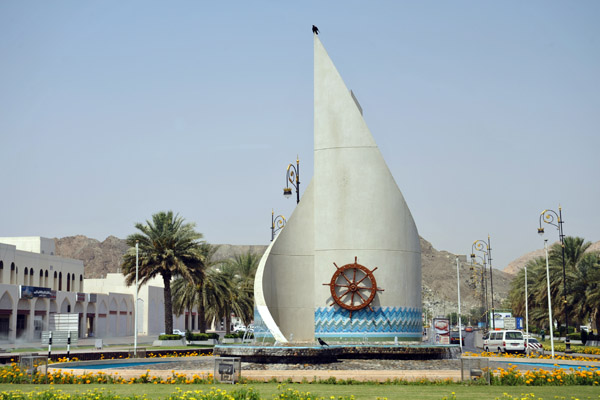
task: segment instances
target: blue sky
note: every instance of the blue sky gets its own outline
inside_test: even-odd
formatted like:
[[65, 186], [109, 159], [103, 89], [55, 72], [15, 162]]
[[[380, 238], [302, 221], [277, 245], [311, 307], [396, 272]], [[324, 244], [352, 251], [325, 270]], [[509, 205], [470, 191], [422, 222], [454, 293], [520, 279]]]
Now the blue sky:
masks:
[[[194, 223], [210, 243], [268, 244], [271, 210], [289, 217], [296, 203], [281, 196], [287, 164], [300, 157], [303, 189], [313, 176], [313, 61], [311, 24], [320, 27], [320, 37], [346, 83], [359, 98], [367, 122], [413, 214], [421, 235], [437, 248], [465, 255], [474, 241], [491, 235], [494, 267], [502, 268], [513, 259], [544, 244], [536, 232], [541, 209], [563, 207], [566, 234], [600, 241], [600, 185], [597, 178], [600, 171], [600, 3], [596, 1], [413, 2], [403, 1], [206, 2], [202, 1], [5, 1], [0, 2], [0, 143], [2, 183], [0, 236], [30, 236], [60, 237], [81, 234], [102, 240], [109, 235], [124, 237], [133, 232], [133, 224], [149, 218], [155, 211], [171, 209]], [[555, 231], [547, 229], [551, 242], [559, 237]]]

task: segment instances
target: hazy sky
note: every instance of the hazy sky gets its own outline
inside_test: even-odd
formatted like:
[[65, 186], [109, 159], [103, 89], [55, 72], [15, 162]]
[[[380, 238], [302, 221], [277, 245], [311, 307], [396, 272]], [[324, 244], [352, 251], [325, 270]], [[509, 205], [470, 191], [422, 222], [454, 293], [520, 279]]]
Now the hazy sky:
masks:
[[[217, 2], [197, 1], [0, 1], [0, 149], [1, 159], [0, 236], [33, 236], [60, 237], [81, 234], [101, 240], [112, 234], [123, 239], [154, 212], [171, 209], [196, 225], [210, 243], [268, 244], [271, 210], [289, 217], [296, 201], [282, 197], [287, 164], [300, 157], [302, 190], [313, 176], [313, 45], [311, 24], [319, 26], [321, 39], [345, 81], [359, 99], [366, 120], [412, 212], [420, 234], [437, 248], [461, 254], [470, 253], [472, 241], [491, 235], [494, 267], [501, 268], [516, 257], [544, 246], [537, 232], [540, 210], [563, 206], [565, 234], [600, 241], [600, 1], [388, 1]], [[550, 241], [558, 239], [557, 231], [546, 229]]]

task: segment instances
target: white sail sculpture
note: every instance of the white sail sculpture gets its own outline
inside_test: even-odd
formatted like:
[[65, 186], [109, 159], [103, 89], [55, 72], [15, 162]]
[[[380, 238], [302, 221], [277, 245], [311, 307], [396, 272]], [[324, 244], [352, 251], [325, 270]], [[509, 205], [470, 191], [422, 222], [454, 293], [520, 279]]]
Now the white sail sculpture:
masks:
[[420, 340], [422, 332], [421, 297], [421, 253], [418, 232], [410, 211], [365, 122], [358, 102], [346, 86], [317, 35], [314, 36], [314, 176], [285, 227], [264, 254], [257, 271], [255, 283], [255, 323], [257, 336], [283, 342], [292, 340], [296, 342], [311, 341], [318, 337], [345, 340], [368, 337], [384, 339]]

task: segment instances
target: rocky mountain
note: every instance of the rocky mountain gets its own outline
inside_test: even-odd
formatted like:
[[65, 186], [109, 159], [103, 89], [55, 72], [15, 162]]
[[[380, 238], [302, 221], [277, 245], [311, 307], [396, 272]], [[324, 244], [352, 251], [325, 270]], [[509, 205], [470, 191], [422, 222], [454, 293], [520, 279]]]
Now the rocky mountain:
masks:
[[[421, 238], [422, 264], [422, 297], [423, 305], [435, 314], [446, 314], [457, 310], [456, 255], [445, 251], [437, 251], [426, 239]], [[481, 304], [481, 283], [480, 266], [472, 266], [466, 255], [459, 255], [460, 288], [461, 294], [461, 314], [468, 314], [471, 308], [478, 308]], [[513, 277], [495, 268], [492, 273], [495, 307], [498, 309], [510, 290], [510, 283]], [[488, 291], [490, 290], [489, 285], [489, 269], [487, 273], [488, 285]]]
[[[457, 309], [456, 255], [445, 251], [438, 251], [428, 242], [421, 238], [422, 258], [422, 279], [423, 301], [424, 306], [437, 313], [443, 313], [444, 308], [448, 313]], [[128, 247], [124, 240], [111, 236], [102, 241], [80, 235], [55, 239], [56, 249], [56, 254], [65, 257], [83, 260], [85, 269], [84, 278], [103, 278], [107, 273], [118, 272], [122, 255], [127, 251]], [[470, 282], [476, 271], [470, 269], [470, 264], [464, 255], [459, 257], [460, 261], [461, 293], [463, 313], [467, 314], [471, 308], [479, 306], [481, 299], [481, 290]], [[236, 245], [222, 244], [215, 255], [215, 259], [225, 259], [250, 251], [261, 254], [266, 250], [267, 246], [263, 245]], [[511, 275], [499, 270], [493, 270], [494, 296], [496, 308], [507, 295], [509, 290]], [[477, 278], [478, 284], [481, 279]]]
[[[529, 261], [539, 257], [544, 257], [545, 253], [544, 249], [540, 249], [528, 253], [516, 259], [511, 262], [504, 268], [503, 272], [515, 276]], [[600, 241], [598, 241], [593, 243], [588, 249], [587, 252], [600, 252]], [[549, 247], [553, 246], [549, 243]]]
[[81, 235], [60, 238], [55, 238], [55, 247], [56, 255], [68, 258], [78, 259], [84, 261], [84, 278], [101, 278], [105, 277], [107, 273], [116, 272], [119, 268], [122, 261], [122, 257], [129, 247], [123, 240], [113, 236], [107, 237], [103, 242]]

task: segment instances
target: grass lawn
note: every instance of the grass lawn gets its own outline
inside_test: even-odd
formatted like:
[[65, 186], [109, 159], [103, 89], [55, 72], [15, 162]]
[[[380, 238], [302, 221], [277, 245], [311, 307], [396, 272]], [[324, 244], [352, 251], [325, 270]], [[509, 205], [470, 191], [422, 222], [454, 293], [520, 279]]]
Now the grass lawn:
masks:
[[[590, 386], [552, 386], [536, 387], [514, 386], [466, 386], [458, 384], [453, 384], [440, 386], [394, 385], [378, 385], [372, 384], [350, 385], [316, 384], [286, 384], [285, 387], [321, 396], [328, 400], [332, 396], [348, 396], [353, 395], [357, 400], [382, 398], [393, 399], [440, 399], [451, 396], [454, 391], [457, 400], [470, 399], [489, 399], [502, 398], [504, 393], [517, 397], [524, 393], [534, 393], [536, 398], [551, 399], [600, 399], [600, 388]], [[149, 399], [161, 399], [181, 388], [184, 392], [199, 390], [207, 391], [214, 387], [230, 391], [240, 386], [228, 385], [158, 385], [146, 384], [118, 385], [102, 384], [100, 385], [52, 385], [56, 389], [68, 393], [82, 392], [95, 389], [103, 389], [122, 396], [139, 395], [147, 394]], [[273, 399], [273, 395], [281, 392], [276, 383], [258, 383], [249, 385], [261, 394], [262, 399]], [[20, 390], [25, 392], [34, 390], [38, 391], [48, 387], [41, 385], [22, 385], [0, 384], [0, 391]]]

